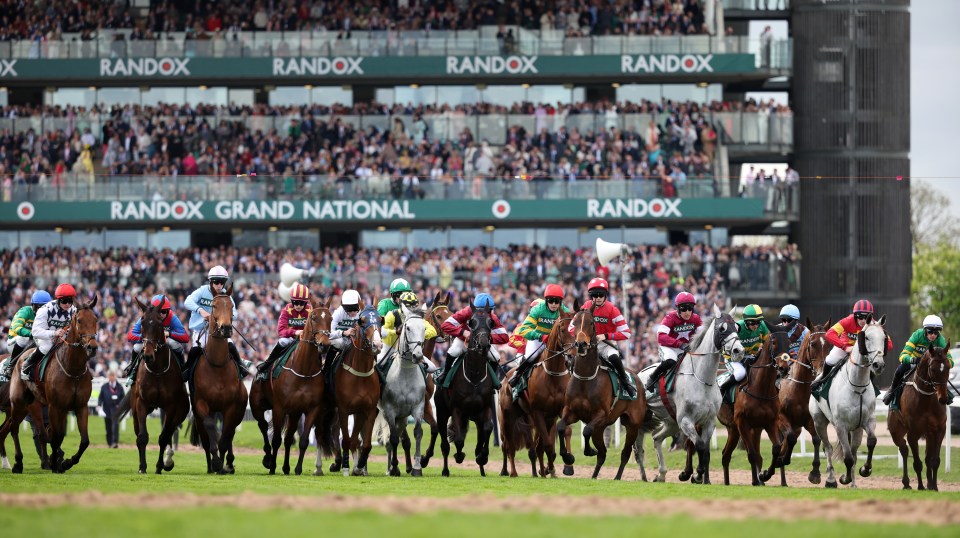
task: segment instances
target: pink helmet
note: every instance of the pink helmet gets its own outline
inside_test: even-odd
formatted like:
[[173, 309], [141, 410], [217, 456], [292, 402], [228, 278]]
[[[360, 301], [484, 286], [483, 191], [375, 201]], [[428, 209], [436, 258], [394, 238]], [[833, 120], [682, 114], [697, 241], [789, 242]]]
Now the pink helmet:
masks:
[[674, 303], [676, 307], [682, 304], [691, 304], [695, 305], [697, 301], [694, 295], [688, 292], [683, 291], [679, 293], [675, 298]]

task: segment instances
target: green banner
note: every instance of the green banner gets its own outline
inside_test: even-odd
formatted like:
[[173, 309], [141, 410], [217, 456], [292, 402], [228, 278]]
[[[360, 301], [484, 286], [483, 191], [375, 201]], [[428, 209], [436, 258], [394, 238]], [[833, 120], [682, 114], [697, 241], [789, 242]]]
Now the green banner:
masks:
[[724, 198], [713, 199], [697, 198], [625, 198], [611, 199], [595, 198], [555, 200], [367, 200], [175, 201], [23, 202], [0, 203], [0, 223], [6, 227], [18, 224], [48, 224], [52, 226], [85, 225], [109, 225], [113, 223], [171, 224], [186, 222], [283, 224], [288, 223], [307, 224], [329, 222], [385, 224], [454, 223], [494, 224], [556, 221], [577, 224], [601, 222], [641, 222], [654, 225], [659, 221], [731, 219], [740, 220], [763, 218], [763, 202], [759, 199]]
[[0, 80], [47, 81], [70, 80], [131, 81], [177, 79], [201, 81], [222, 80], [269, 79], [279, 83], [286, 79], [315, 81], [320, 78], [333, 80], [375, 78], [415, 79], [419, 77], [519, 77], [532, 80], [538, 76], [567, 76], [571, 77], [635, 75], [680, 76], [755, 72], [755, 56], [748, 54], [643, 54], [639, 55], [557, 56], [516, 55], [510, 56], [336, 57], [181, 58], [177, 57], [139, 58], [111, 58], [64, 60], [24, 59], [0, 60]]

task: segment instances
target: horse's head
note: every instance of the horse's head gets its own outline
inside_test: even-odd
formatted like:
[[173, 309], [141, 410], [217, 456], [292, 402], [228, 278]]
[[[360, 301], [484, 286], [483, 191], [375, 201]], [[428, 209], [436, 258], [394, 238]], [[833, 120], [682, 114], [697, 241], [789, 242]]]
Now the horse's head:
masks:
[[85, 350], [88, 357], [92, 359], [96, 356], [98, 349], [97, 335], [99, 326], [97, 316], [93, 309], [98, 301], [98, 296], [94, 295], [93, 301], [86, 303], [78, 298], [76, 305], [77, 310], [71, 320], [70, 330], [65, 341], [73, 347], [81, 347]]
[[412, 309], [401, 303], [400, 308], [404, 322], [403, 323], [401, 342], [398, 346], [398, 352], [401, 358], [413, 363], [419, 363], [423, 355], [423, 348], [425, 340], [426, 327], [426, 323], [423, 316], [423, 311], [418, 308]]
[[231, 297], [233, 287], [232, 282], [224, 293], [216, 295], [213, 299], [209, 319], [209, 334], [214, 337], [225, 339], [232, 337], [233, 329], [232, 325], [234, 304]]
[[366, 306], [361, 298], [359, 305], [361, 309], [357, 324], [359, 329], [354, 337], [354, 346], [359, 350], [371, 350], [375, 353], [379, 353], [382, 346], [382, 341], [380, 331], [381, 326], [379, 312], [375, 309], [376, 297], [368, 307]]
[[492, 342], [492, 333], [493, 327], [492, 314], [490, 308], [475, 308], [471, 307], [473, 314], [471, 318], [467, 323], [470, 334], [468, 346], [471, 350], [482, 350], [485, 352], [490, 346]]
[[885, 315], [878, 320], [869, 322], [857, 336], [857, 346], [851, 356], [851, 361], [859, 367], [870, 367], [872, 372], [876, 375], [880, 375], [884, 367], [884, 360], [887, 350], [887, 341], [889, 337], [883, 328], [885, 321]]
[[328, 298], [321, 301], [311, 298], [311, 304], [312, 308], [304, 327], [301, 339], [312, 343], [322, 350], [326, 350], [330, 343], [329, 337], [331, 328], [332, 316], [329, 309]]
[[[789, 337], [787, 332], [788, 328], [783, 324], [778, 324], [773, 327], [765, 345], [765, 353], [771, 358], [771, 363], [777, 370], [779, 377], [785, 377], [789, 371], [790, 363], [790, 352], [789, 354], [790, 342]], [[763, 363], [762, 356], [758, 363]]]
[[448, 291], [439, 291], [436, 295], [430, 308], [426, 313], [425, 320], [432, 325], [437, 333], [436, 341], [445, 341], [441, 327], [444, 321], [449, 318], [452, 314], [449, 309], [450, 295]]
[[713, 344], [716, 349], [721, 351], [723, 355], [731, 357], [732, 360], [737, 361], [741, 360], [744, 354], [744, 349], [739, 339], [736, 323], [733, 316], [736, 306], [728, 313], [723, 313], [714, 303], [713, 308], [714, 317], [713, 326]]
[[592, 313], [588, 310], [578, 310], [573, 317], [570, 323], [572, 325], [574, 333], [574, 344], [577, 351], [577, 355], [581, 357], [586, 356], [589, 350], [597, 347], [595, 319]]
[[568, 312], [564, 311], [561, 306], [560, 315], [555, 323], [548, 339], [548, 349], [559, 350], [564, 350], [572, 347], [574, 340], [574, 336], [569, 329], [576, 310]]
[[810, 328], [810, 332], [801, 346], [797, 359], [803, 366], [811, 368], [815, 371], [820, 370], [826, 357], [830, 350], [830, 345], [825, 336], [826, 332], [832, 325], [832, 319], [828, 318], [824, 324], [820, 325], [813, 325], [808, 317], [807, 320], [807, 327]]
[[153, 362], [158, 349], [165, 345], [165, 339], [163, 321], [160, 313], [163, 300], [157, 305], [150, 304], [146, 305], [139, 300], [139, 298], [135, 298], [136, 304], [143, 314], [141, 321], [141, 334], [143, 347], [142, 354], [145, 360], [149, 363]]
[[928, 348], [917, 369], [921, 381], [929, 385], [934, 385], [936, 388], [937, 397], [940, 404], [947, 405], [949, 397], [947, 386], [950, 368], [950, 360], [948, 354], [950, 344], [948, 340], [945, 347], [932, 347]]

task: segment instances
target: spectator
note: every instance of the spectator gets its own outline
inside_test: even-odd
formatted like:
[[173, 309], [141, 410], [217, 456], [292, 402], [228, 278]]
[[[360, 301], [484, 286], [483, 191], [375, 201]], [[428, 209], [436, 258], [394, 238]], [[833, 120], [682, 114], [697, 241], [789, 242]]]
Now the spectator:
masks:
[[100, 393], [98, 397], [98, 411], [104, 419], [106, 435], [106, 442], [109, 448], [118, 448], [119, 426], [119, 422], [116, 413], [120, 403], [124, 396], [124, 390], [120, 383], [117, 382], [115, 370], [109, 370], [107, 374], [107, 382], [101, 386]]

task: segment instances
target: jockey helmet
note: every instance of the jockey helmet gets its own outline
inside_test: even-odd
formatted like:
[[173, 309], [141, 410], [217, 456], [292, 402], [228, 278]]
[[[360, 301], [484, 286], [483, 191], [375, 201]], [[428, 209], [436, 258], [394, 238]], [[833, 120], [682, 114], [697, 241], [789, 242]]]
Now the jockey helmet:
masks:
[[874, 314], [874, 308], [871, 302], [867, 300], [863, 299], [856, 302], [853, 308], [853, 314], [861, 313], [865, 313]]
[[292, 301], [297, 301], [304, 302], [308, 300], [310, 296], [309, 289], [304, 285], [300, 283], [295, 283], [291, 289], [290, 296]]
[[943, 323], [940, 317], [935, 315], [929, 315], [924, 318], [923, 323], [923, 328], [934, 328], [943, 330]]
[[208, 280], [212, 282], [217, 281], [221, 282], [225, 284], [228, 278], [228, 274], [226, 269], [222, 266], [218, 265], [211, 268], [208, 272]]
[[475, 296], [473, 303], [474, 308], [489, 308], [491, 309], [495, 307], [495, 303], [493, 298], [490, 294], [486, 293], [480, 293]]
[[759, 305], [754, 304], [750, 304], [744, 308], [743, 313], [743, 319], [746, 321], [761, 321], [763, 318], [763, 314], [762, 310]]
[[545, 298], [553, 297], [558, 298], [564, 298], [564, 292], [563, 288], [559, 285], [555, 284], [550, 284], [546, 286], [544, 294]]
[[795, 305], [791, 304], [786, 304], [781, 310], [779, 315], [781, 318], [786, 317], [796, 320], [799, 320], [800, 316], [799, 309]]
[[395, 294], [399, 294], [403, 292], [412, 291], [412, 290], [408, 281], [402, 278], [397, 278], [392, 281], [389, 288], [389, 292], [393, 297]]
[[353, 289], [349, 289], [344, 291], [341, 297], [341, 305], [345, 311], [355, 312], [359, 310], [360, 296], [359, 292]]
[[405, 291], [400, 296], [400, 302], [405, 305], [409, 308], [416, 308], [419, 304], [419, 300], [415, 293], [409, 291]]
[[605, 295], [609, 294], [609, 286], [607, 280], [597, 277], [599, 278], [593, 278], [588, 284], [588, 292], [598, 291], [602, 290]]
[[674, 302], [675, 306], [679, 306], [682, 304], [687, 304], [696, 305], [696, 299], [694, 295], [688, 292], [683, 291], [679, 293], [675, 298]]
[[39, 290], [34, 292], [31, 299], [31, 305], [42, 305], [47, 303], [51, 301], [52, 299], [50, 295], [47, 291], [43, 290]]
[[70, 297], [71, 298], [76, 297], [77, 294], [75, 289], [72, 285], [64, 283], [57, 286], [55, 293], [55, 297], [58, 299]]
[[159, 306], [161, 310], [171, 310], [171, 304], [165, 295], [159, 294], [152, 297], [151, 304], [154, 306]]

